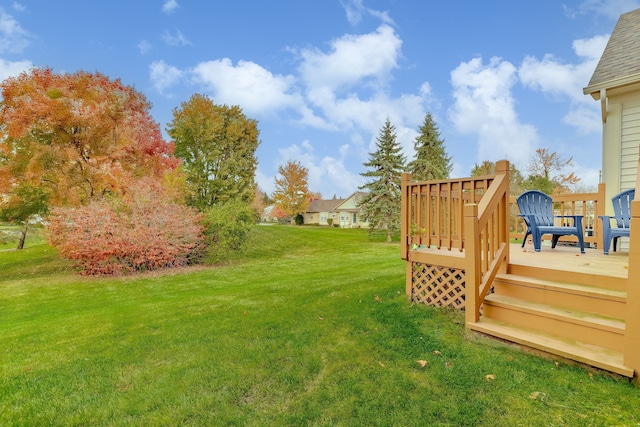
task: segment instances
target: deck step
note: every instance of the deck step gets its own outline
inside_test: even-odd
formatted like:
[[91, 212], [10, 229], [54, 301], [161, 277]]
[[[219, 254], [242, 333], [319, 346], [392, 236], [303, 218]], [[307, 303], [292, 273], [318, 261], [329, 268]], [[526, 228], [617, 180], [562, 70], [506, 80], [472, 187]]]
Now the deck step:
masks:
[[557, 281], [560, 277], [560, 281], [588, 286], [605, 288], [613, 290], [622, 291], [626, 291], [626, 278], [621, 276], [614, 276], [597, 274], [592, 272], [578, 272], [574, 270], [568, 271], [561, 271], [555, 268], [547, 268], [540, 266], [525, 265], [516, 263], [510, 263], [508, 267], [508, 273], [542, 280]]
[[513, 342], [565, 358], [589, 365], [628, 377], [634, 377], [634, 370], [624, 365], [622, 352], [609, 349], [595, 345], [583, 343], [573, 340], [530, 330], [530, 329], [516, 326], [483, 317], [479, 322], [469, 323], [468, 327], [473, 330], [479, 332], [502, 339]]
[[627, 293], [623, 291], [586, 285], [560, 282], [513, 274], [498, 274], [494, 281], [494, 293], [509, 297], [524, 299], [530, 302], [554, 305], [562, 308], [579, 311], [590, 312], [609, 317], [619, 317], [626, 309], [626, 299]]
[[596, 345], [616, 351], [623, 351], [624, 342], [625, 322], [621, 319], [584, 311], [574, 310], [502, 295], [495, 293], [487, 296], [484, 302], [483, 317], [510, 324], [519, 327], [534, 329], [544, 334], [553, 334], [565, 339], [575, 339], [588, 344]]

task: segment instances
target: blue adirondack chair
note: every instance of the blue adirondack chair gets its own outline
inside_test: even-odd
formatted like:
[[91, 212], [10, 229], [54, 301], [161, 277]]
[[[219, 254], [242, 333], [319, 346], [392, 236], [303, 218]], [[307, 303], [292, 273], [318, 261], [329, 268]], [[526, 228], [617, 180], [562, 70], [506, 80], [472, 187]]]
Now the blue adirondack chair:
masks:
[[[523, 218], [527, 227], [522, 246], [524, 247], [527, 238], [530, 234], [533, 240], [535, 251], [539, 252], [541, 248], [541, 242], [543, 234], [552, 234], [552, 248], [555, 248], [560, 236], [573, 235], [577, 236], [578, 241], [581, 253], [584, 253], [584, 245], [582, 221], [582, 215], [557, 216], [553, 214], [553, 202], [551, 197], [540, 191], [534, 190], [523, 192], [516, 200], [520, 212], [519, 216]], [[555, 219], [559, 219], [572, 218], [566, 222], [572, 223], [569, 225], [555, 225]]]
[[[635, 189], [624, 190], [611, 198], [614, 210], [614, 216], [599, 216], [603, 222], [603, 246], [604, 254], [608, 254], [610, 249], [611, 241], [613, 241], [613, 251], [616, 252], [617, 246], [617, 242], [621, 236], [630, 236], [630, 209], [631, 203], [634, 199], [635, 195]], [[611, 219], [615, 219], [616, 227], [611, 226]]]

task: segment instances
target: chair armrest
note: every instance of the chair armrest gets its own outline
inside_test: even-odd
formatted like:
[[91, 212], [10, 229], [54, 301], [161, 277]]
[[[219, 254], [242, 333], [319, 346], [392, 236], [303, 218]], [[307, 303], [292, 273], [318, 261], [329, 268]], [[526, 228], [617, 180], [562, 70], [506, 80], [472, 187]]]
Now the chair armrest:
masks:
[[554, 218], [573, 218], [574, 220], [574, 225], [578, 228], [582, 228], [582, 220], [583, 216], [581, 215], [554, 215]]

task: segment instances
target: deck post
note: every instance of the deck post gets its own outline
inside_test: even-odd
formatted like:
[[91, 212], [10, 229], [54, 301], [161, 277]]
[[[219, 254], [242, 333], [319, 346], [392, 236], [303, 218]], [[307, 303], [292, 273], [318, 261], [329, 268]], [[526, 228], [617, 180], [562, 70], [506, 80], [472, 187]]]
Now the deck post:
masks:
[[637, 233], [640, 228], [640, 200], [636, 199], [631, 203], [630, 240], [628, 267], [626, 317], [624, 355], [624, 364], [629, 367], [634, 369], [636, 375], [640, 375], [640, 263], [640, 234]]
[[474, 203], [464, 205], [464, 236], [465, 258], [465, 318], [466, 324], [479, 322], [479, 311], [477, 306], [477, 302], [479, 298], [479, 286], [481, 279], [480, 241], [476, 238], [479, 234], [478, 223], [478, 205]]
[[[640, 375], [640, 266], [640, 234], [637, 233], [640, 228], [640, 195], [636, 191], [636, 195], [631, 204], [631, 210], [628, 267], [627, 293], [624, 356], [624, 364], [629, 367], [634, 369], [636, 376]], [[639, 151], [638, 164], [636, 174], [636, 189], [640, 188], [640, 146]]]
[[408, 259], [409, 244], [409, 238], [410, 234], [408, 228], [412, 225], [409, 217], [411, 210], [410, 206], [411, 200], [411, 195], [408, 189], [408, 185], [411, 179], [411, 174], [407, 173], [402, 173], [401, 180], [401, 208], [400, 241], [401, 259], [406, 260]]
[[599, 216], [607, 215], [606, 210], [606, 183], [599, 183], [598, 186], [596, 209], [594, 213], [594, 222], [593, 227], [594, 235], [597, 236], [597, 243], [596, 241], [597, 248], [603, 248], [604, 244], [603, 243], [602, 222], [600, 221]]

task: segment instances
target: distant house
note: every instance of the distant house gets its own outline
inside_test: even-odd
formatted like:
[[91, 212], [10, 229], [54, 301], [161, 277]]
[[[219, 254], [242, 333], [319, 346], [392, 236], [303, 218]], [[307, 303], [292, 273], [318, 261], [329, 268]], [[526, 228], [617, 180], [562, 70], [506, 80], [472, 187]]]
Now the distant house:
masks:
[[365, 193], [361, 192], [356, 192], [344, 199], [315, 200], [311, 202], [307, 210], [303, 216], [305, 224], [328, 225], [330, 223], [345, 228], [368, 227], [368, 223], [363, 219], [361, 209], [357, 206]]
[[344, 199], [332, 199], [328, 200], [313, 200], [309, 205], [306, 212], [303, 214], [304, 224], [329, 225], [329, 222], [336, 225], [338, 222], [338, 213], [335, 208], [346, 200]]
[[335, 209], [338, 214], [340, 226], [344, 228], [353, 228], [368, 227], [369, 225], [362, 214], [362, 210], [359, 206], [362, 199], [367, 193], [363, 192], [355, 192], [342, 202]]
[[[620, 191], [635, 187], [638, 153], [640, 142], [640, 8], [621, 15], [587, 87], [583, 88], [583, 93], [591, 95], [594, 99], [600, 101], [603, 126], [602, 159], [602, 180], [606, 185], [606, 199], [608, 200]], [[612, 210], [611, 206], [607, 203], [607, 211]]]

